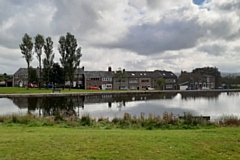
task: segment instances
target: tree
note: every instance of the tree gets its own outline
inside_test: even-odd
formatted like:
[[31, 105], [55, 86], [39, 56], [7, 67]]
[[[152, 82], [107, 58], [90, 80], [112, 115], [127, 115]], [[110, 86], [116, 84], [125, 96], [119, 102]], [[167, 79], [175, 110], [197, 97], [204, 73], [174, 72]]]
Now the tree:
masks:
[[70, 88], [69, 88], [70, 90], [73, 83], [75, 71], [80, 64], [80, 59], [82, 55], [81, 52], [81, 48], [79, 47], [78, 46], [76, 38], [72, 34], [68, 33], [67, 33], [66, 37], [62, 36], [60, 37], [59, 41], [59, 45], [58, 49], [61, 56], [60, 61], [64, 69], [64, 81], [66, 81], [66, 76], [67, 76], [70, 82]]
[[38, 82], [37, 70], [30, 66], [29, 69], [29, 76], [28, 74], [29, 79], [29, 83], [34, 83]]
[[44, 43], [44, 39], [43, 35], [38, 34], [35, 38], [35, 51], [37, 55], [37, 57], [39, 64], [39, 81], [38, 86], [39, 84], [39, 89], [41, 88], [42, 74], [42, 68], [41, 64], [42, 62], [41, 57], [43, 48], [45, 41]]
[[157, 83], [159, 87], [163, 89], [163, 86], [166, 82], [166, 80], [162, 78], [158, 78], [156, 81], [156, 83]]
[[64, 77], [63, 70], [58, 63], [54, 63], [51, 70], [50, 75], [50, 81], [54, 83], [60, 84], [64, 84]]
[[[19, 45], [21, 52], [23, 55], [23, 59], [24, 57], [27, 63], [27, 66], [28, 74], [29, 75], [29, 71], [30, 63], [33, 59], [33, 56], [34, 52], [32, 51], [33, 47], [33, 44], [32, 39], [29, 35], [25, 33], [24, 37], [22, 39], [22, 44]], [[28, 76], [28, 80], [27, 84], [29, 81], [29, 76]], [[28, 90], [28, 87], [27, 88]]]
[[197, 68], [192, 71], [192, 73], [199, 73], [203, 75], [206, 74], [206, 75], [210, 75], [215, 77], [215, 88], [216, 88], [222, 84], [220, 84], [221, 82], [220, 83], [221, 78], [221, 74], [218, 70], [218, 68], [214, 67], [204, 67], [202, 68]]
[[45, 58], [43, 60], [43, 64], [44, 70], [43, 75], [44, 73], [44, 81], [46, 82], [46, 86], [50, 81], [50, 75], [51, 69], [53, 65], [54, 62], [53, 61], [55, 54], [53, 52], [53, 42], [51, 38], [52, 37], [47, 37], [46, 39], [46, 43], [44, 44], [44, 48]]

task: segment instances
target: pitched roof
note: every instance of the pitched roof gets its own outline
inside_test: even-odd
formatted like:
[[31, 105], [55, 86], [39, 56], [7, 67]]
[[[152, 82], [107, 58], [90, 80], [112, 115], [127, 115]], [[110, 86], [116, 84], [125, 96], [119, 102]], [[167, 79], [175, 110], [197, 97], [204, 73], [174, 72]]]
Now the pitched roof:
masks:
[[98, 78], [103, 77], [113, 77], [114, 73], [115, 72], [109, 71], [85, 71], [83, 72], [86, 78], [97, 78], [100, 77]]
[[20, 68], [13, 74], [16, 75], [25, 75], [29, 72], [27, 72], [27, 68]]

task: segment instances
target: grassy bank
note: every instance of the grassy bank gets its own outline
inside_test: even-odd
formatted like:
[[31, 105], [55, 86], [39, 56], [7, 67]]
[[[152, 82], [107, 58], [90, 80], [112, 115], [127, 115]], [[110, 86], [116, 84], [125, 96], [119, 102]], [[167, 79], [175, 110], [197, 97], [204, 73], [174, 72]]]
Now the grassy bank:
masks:
[[[22, 94], [39, 93], [52, 93], [52, 89], [50, 87], [49, 89], [45, 88], [40, 88], [42, 89], [36, 88], [32, 88], [26, 89], [28, 88], [12, 87], [1, 87], [0, 90], [0, 94]], [[61, 92], [63, 93], [80, 92], [98, 92], [100, 91], [94, 90], [90, 90], [76, 89], [72, 89], [70, 90], [67, 88], [63, 90], [61, 88]]]
[[[29, 88], [29, 89], [21, 87], [22, 88], [18, 87], [0, 87], [0, 94], [23, 94], [40, 93], [52, 93], [52, 88], [46, 89], [48, 88], [40, 88], [42, 89], [36, 88]], [[92, 93], [99, 92], [140, 92], [137, 90], [96, 90], [74, 89], [65, 88], [64, 90], [61, 88], [60, 87], [61, 93], [67, 93], [84, 92], [82, 93], [87, 92], [94, 92]], [[58, 94], [58, 91], [57, 92]]]
[[227, 127], [210, 129], [188, 130], [152, 130], [114, 129], [109, 130], [103, 129], [97, 129], [87, 128], [83, 129], [77, 128], [40, 127], [13, 126], [0, 125], [0, 157], [5, 160], [18, 159], [100, 159], [146, 159], [150, 160], [161, 159], [215, 159], [219, 160], [224, 159], [240, 159], [240, 128], [233, 128]]

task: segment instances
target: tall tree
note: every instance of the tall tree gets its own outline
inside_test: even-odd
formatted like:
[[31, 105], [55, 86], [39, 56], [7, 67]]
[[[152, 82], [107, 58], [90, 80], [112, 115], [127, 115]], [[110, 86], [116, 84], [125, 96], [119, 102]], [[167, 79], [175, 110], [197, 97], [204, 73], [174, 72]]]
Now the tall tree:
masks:
[[[22, 44], [19, 45], [21, 52], [23, 55], [23, 59], [24, 57], [27, 63], [27, 66], [28, 74], [29, 75], [29, 71], [30, 63], [33, 59], [33, 54], [35, 53], [31, 50], [33, 50], [33, 44], [32, 39], [29, 35], [25, 33], [24, 37], [22, 39]], [[29, 76], [28, 76], [28, 80], [27, 84], [29, 81]], [[27, 88], [28, 90], [28, 87]]]
[[59, 45], [58, 49], [61, 56], [60, 61], [64, 69], [65, 81], [66, 81], [66, 76], [67, 76], [70, 82], [70, 88], [69, 88], [70, 90], [73, 83], [75, 71], [80, 64], [80, 59], [82, 55], [81, 52], [81, 47], [78, 47], [77, 41], [73, 34], [67, 33], [66, 37], [62, 36], [60, 37], [59, 41]]
[[36, 57], [37, 57], [39, 64], [39, 82], [38, 86], [39, 84], [39, 89], [41, 88], [42, 74], [42, 64], [41, 66], [42, 62], [42, 52], [45, 41], [44, 43], [44, 36], [39, 34], [35, 37], [35, 51], [37, 55]]
[[43, 75], [44, 73], [44, 79], [46, 83], [46, 86], [50, 81], [50, 77], [51, 69], [53, 65], [54, 62], [53, 62], [55, 54], [53, 52], [53, 42], [51, 38], [52, 37], [47, 37], [46, 39], [46, 43], [44, 44], [44, 48], [45, 58], [43, 60], [43, 64], [44, 70]]
[[29, 69], [29, 76], [28, 74], [29, 79], [29, 83], [37, 83], [38, 81], [37, 70], [30, 66]]

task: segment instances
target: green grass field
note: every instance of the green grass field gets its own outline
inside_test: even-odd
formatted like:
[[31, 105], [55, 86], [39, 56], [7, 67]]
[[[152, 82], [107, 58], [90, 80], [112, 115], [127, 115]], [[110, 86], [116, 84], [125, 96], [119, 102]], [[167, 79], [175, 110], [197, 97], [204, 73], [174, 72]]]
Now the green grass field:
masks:
[[[50, 88], [48, 89], [44, 88], [38, 89], [40, 88], [32, 88], [26, 89], [28, 88], [12, 87], [0, 87], [0, 94], [23, 94], [40, 93], [52, 93], [52, 89]], [[63, 90], [62, 89], [61, 87], [61, 93], [68, 93], [85, 92], [124, 92], [131, 91], [131, 92], [135, 90], [103, 90], [105, 91], [101, 90], [92, 90], [78, 89], [74, 89], [68, 90], [70, 89], [66, 88]], [[135, 92], [138, 92], [136, 89]]]
[[121, 160], [130, 159], [137, 160], [141, 159], [145, 160], [167, 159], [165, 160], [174, 159], [178, 160], [185, 159], [208, 159], [213, 160], [240, 159], [240, 128], [222, 127], [211, 129], [187, 130], [150, 130], [118, 129], [111, 129], [107, 130], [103, 129], [99, 129], [83, 128], [85, 129], [73, 128], [45, 127], [30, 127], [18, 125], [7, 126], [5, 125], [0, 125], [0, 160], [24, 159], [57, 159], [82, 159], [108, 159]]
[[[0, 87], [0, 94], [21, 94], [38, 93], [52, 93], [52, 89], [50, 87], [49, 89], [43, 88], [39, 89], [37, 88], [32, 88], [26, 89], [28, 88], [12, 87]], [[68, 90], [70, 89], [66, 88], [63, 91], [61, 88], [61, 93], [65, 93], [80, 92], [101, 92], [101, 90], [90, 90], [78, 89], [74, 89]]]

